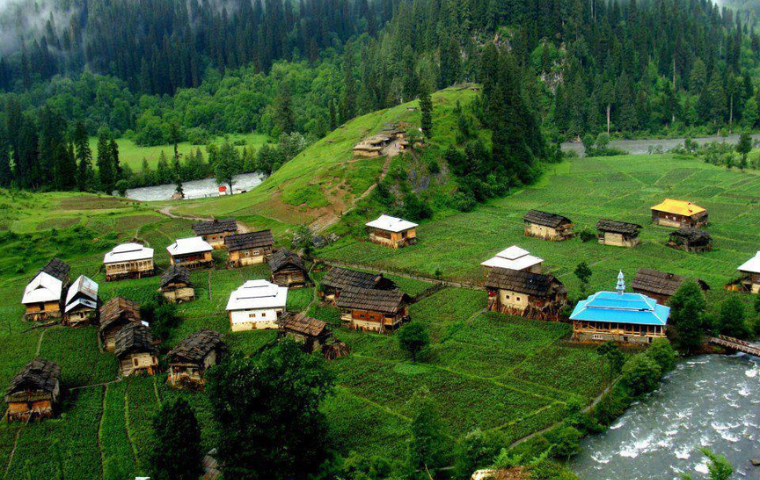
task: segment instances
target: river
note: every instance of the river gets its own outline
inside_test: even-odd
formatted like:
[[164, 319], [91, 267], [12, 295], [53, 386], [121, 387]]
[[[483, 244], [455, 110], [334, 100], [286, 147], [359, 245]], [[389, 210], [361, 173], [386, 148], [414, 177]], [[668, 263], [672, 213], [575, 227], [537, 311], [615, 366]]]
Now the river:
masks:
[[[126, 190], [126, 197], [132, 199], [142, 201], [153, 201], [170, 200], [176, 189], [175, 183], [155, 186], [130, 189]], [[183, 183], [183, 189], [186, 199], [200, 198], [218, 195], [218, 185], [214, 177], [202, 180], [190, 181]], [[247, 191], [259, 185], [266, 178], [263, 174], [255, 173], [248, 173], [235, 176], [233, 184], [234, 193]]]
[[733, 356], [711, 355], [694, 357], [681, 362], [676, 369], [665, 378], [660, 388], [645, 399], [635, 404], [603, 434], [591, 436], [583, 440], [581, 452], [569, 465], [582, 480], [661, 480], [680, 479], [682, 473], [707, 473], [707, 458], [697, 449], [704, 447], [724, 456], [732, 463], [735, 471], [734, 478], [758, 478], [760, 468], [752, 466], [750, 459], [760, 456], [760, 361], [739, 353]]
[[[662, 147], [662, 151], [665, 152], [677, 146], [684, 144], [685, 138], [675, 138], [671, 139], [641, 139], [637, 140], [619, 139], [615, 139], [611, 140], [609, 146], [613, 148], [617, 148], [635, 155], [648, 154], [651, 146], [653, 148], [658, 146]], [[724, 141], [730, 144], [737, 144], [740, 136], [737, 134], [733, 134], [726, 137], [717, 136], [693, 138], [693, 140], [699, 144]], [[585, 150], [582, 143], [576, 142], [566, 142], [562, 144], [562, 151], [575, 151], [578, 155], [582, 156]], [[760, 139], [760, 135], [756, 134], [752, 136], [754, 141]]]

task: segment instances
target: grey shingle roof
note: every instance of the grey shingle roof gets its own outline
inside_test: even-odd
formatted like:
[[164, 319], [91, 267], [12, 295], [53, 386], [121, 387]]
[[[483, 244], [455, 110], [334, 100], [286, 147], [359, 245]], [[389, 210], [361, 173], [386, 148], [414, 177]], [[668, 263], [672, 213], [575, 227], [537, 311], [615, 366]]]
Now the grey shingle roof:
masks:
[[362, 310], [384, 313], [395, 314], [400, 310], [404, 303], [409, 303], [409, 297], [403, 292], [399, 290], [385, 290], [369, 289], [353, 287], [346, 287], [341, 290], [340, 296], [336, 300], [336, 306], [340, 308]]
[[596, 224], [597, 229], [604, 232], [618, 233], [628, 235], [637, 235], [643, 227], [638, 224], [619, 221], [603, 219]]
[[179, 265], [172, 265], [164, 272], [161, 278], [160, 287], [162, 288], [171, 283], [184, 283], [189, 285], [191, 283], [190, 278], [190, 273], [188, 269], [183, 266]]
[[707, 231], [696, 228], [687, 227], [683, 227], [671, 233], [670, 236], [680, 238], [688, 242], [689, 246], [705, 246], [710, 244], [712, 240], [710, 235]]
[[364, 272], [337, 267], [333, 267], [324, 277], [321, 283], [323, 286], [341, 289], [348, 287], [355, 287], [371, 289], [375, 289], [390, 290], [395, 288], [395, 284], [390, 280], [379, 274]]
[[211, 330], [206, 329], [195, 332], [184, 339], [168, 353], [168, 359], [169, 363], [201, 363], [212, 350], [226, 351], [226, 346], [222, 340], [223, 336], [221, 333]]
[[68, 281], [70, 272], [70, 266], [65, 262], [56, 257], [49, 261], [39, 272], [44, 272], [61, 281], [65, 284]]
[[556, 293], [567, 293], [563, 284], [553, 276], [525, 271], [519, 271], [501, 268], [493, 268], [489, 270], [486, 288], [497, 289], [502, 289], [522, 293], [536, 297], [549, 297]]
[[280, 321], [280, 327], [282, 330], [299, 333], [311, 337], [316, 337], [322, 334], [327, 327], [327, 323], [307, 316], [303, 312], [295, 314], [286, 314]]
[[546, 226], [553, 228], [556, 228], [564, 224], [571, 224], [572, 222], [566, 217], [556, 214], [535, 210], [529, 210], [524, 217], [524, 221], [529, 223]]
[[139, 309], [140, 307], [138, 303], [123, 297], [118, 296], [112, 298], [101, 307], [100, 312], [100, 331], [104, 330], [113, 323], [122, 318], [137, 322], [141, 319]]
[[273, 272], [275, 272], [287, 266], [292, 266], [302, 270], [305, 270], [302, 259], [296, 254], [285, 249], [281, 249], [270, 256], [269, 263], [270, 267]]
[[269, 246], [271, 247], [274, 243], [273, 236], [271, 230], [265, 230], [263, 231], [232, 235], [225, 237], [225, 246], [229, 252]]
[[[9, 395], [19, 392], [28, 391], [42, 391], [52, 393], [59, 384], [61, 376], [61, 367], [57, 364], [48, 360], [40, 358], [34, 358], [12, 379], [6, 393]], [[6, 402], [9, 400], [6, 396]]]
[[237, 224], [235, 218], [229, 218], [227, 219], [206, 221], [195, 223], [192, 226], [194, 233], [199, 236], [229, 232], [237, 232]]
[[119, 358], [126, 354], [133, 353], [155, 353], [156, 349], [153, 343], [153, 338], [149, 328], [139, 323], [132, 323], [121, 329], [116, 335], [115, 344], [115, 355]]

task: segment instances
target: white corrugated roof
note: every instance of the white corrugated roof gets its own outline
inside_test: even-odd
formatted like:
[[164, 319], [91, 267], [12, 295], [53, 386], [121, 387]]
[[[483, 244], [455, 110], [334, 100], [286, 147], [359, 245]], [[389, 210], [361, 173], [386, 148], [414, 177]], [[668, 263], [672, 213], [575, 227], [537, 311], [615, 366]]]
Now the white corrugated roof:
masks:
[[67, 313], [81, 305], [89, 308], [96, 309], [97, 307], [97, 302], [89, 299], [79, 298], [73, 302], [69, 304], [65, 307], [65, 313]]
[[231, 293], [229, 299], [226, 310], [252, 310], [270, 308], [285, 308], [287, 299], [288, 287], [281, 287], [264, 280], [249, 280], [242, 286]]
[[194, 237], [178, 239], [167, 248], [168, 253], [172, 256], [206, 252], [212, 251], [213, 249], [210, 244], [205, 241], [202, 237], [198, 236]]
[[751, 259], [746, 262], [737, 269], [742, 272], [756, 273], [760, 273], [760, 251], [758, 251], [756, 255]]
[[418, 226], [418, 224], [405, 220], [383, 214], [375, 220], [370, 222], [366, 223], [366, 227], [377, 228], [383, 230], [394, 232], [401, 232]]
[[41, 302], [60, 301], [62, 295], [63, 285], [61, 281], [44, 272], [40, 272], [26, 287], [22, 301], [23, 304], [36, 303]]
[[481, 263], [481, 265], [491, 268], [502, 268], [520, 271], [542, 263], [544, 260], [538, 257], [532, 256], [528, 251], [517, 246], [512, 246], [500, 252], [490, 259]]
[[154, 250], [137, 243], [126, 243], [117, 246], [105, 255], [104, 259], [104, 263], [117, 263], [131, 261], [153, 259]]
[[91, 279], [81, 274], [74, 283], [69, 288], [67, 293], [66, 302], [67, 306], [71, 302], [72, 298], [78, 293], [81, 292], [92, 300], [97, 301], [99, 288], [99, 285]]

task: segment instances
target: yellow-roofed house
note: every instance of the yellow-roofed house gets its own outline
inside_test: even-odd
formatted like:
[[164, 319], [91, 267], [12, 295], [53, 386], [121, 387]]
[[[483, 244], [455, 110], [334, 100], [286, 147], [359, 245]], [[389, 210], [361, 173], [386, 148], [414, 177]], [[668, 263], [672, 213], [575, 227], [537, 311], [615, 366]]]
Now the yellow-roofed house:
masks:
[[674, 228], [689, 227], [698, 228], [707, 225], [708, 221], [708, 213], [706, 209], [690, 202], [686, 201], [671, 199], [665, 199], [663, 202], [655, 206], [651, 207], [652, 215], [652, 222], [655, 224]]

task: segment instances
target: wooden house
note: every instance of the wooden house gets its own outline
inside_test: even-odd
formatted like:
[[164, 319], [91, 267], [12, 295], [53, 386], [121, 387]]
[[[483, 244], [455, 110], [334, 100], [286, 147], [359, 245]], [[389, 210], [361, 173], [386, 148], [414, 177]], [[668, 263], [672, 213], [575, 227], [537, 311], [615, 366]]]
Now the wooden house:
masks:
[[4, 401], [8, 406], [6, 417], [8, 421], [25, 421], [36, 420], [53, 417], [58, 413], [62, 393], [61, 380], [61, 367], [53, 362], [40, 358], [35, 358], [24, 367], [12, 380], [7, 390]]
[[118, 332], [125, 327], [132, 324], [141, 324], [141, 317], [138, 303], [125, 298], [117, 296], [111, 299], [102, 306], [100, 310], [100, 320], [99, 337], [102, 345], [105, 350], [112, 351], [116, 348], [116, 337]]
[[189, 269], [214, 267], [214, 262], [212, 256], [213, 247], [199, 236], [188, 238], [178, 239], [173, 243], [167, 247], [172, 265], [180, 265]]
[[157, 373], [158, 365], [157, 350], [154, 344], [150, 328], [140, 323], [131, 323], [117, 332], [115, 339], [115, 354], [119, 362], [120, 373], [124, 378], [135, 374], [146, 373], [151, 376]]
[[651, 207], [652, 217], [652, 223], [663, 226], [678, 228], [683, 227], [689, 227], [698, 228], [707, 225], [708, 221], [708, 213], [706, 209], [687, 201], [671, 199], [665, 199], [663, 202], [655, 206]]
[[496, 267], [490, 269], [485, 286], [488, 292], [488, 310], [535, 319], [546, 320], [559, 320], [561, 313], [567, 302], [567, 290], [561, 282], [551, 275], [506, 269]]
[[39, 272], [25, 288], [24, 294], [22, 298], [22, 303], [25, 308], [25, 318], [30, 321], [46, 321], [50, 319], [61, 318], [62, 315], [61, 304], [63, 288], [63, 283], [58, 279], [53, 277], [45, 272]]
[[392, 290], [396, 289], [395, 283], [391, 280], [384, 277], [383, 274], [378, 274], [351, 270], [338, 267], [332, 267], [322, 279], [320, 295], [329, 302], [334, 302], [336, 298], [340, 296], [342, 289], [349, 287], [384, 290]]
[[332, 334], [328, 327], [326, 322], [306, 316], [304, 312], [294, 314], [286, 314], [280, 319], [279, 323], [278, 338], [285, 337], [290, 338], [297, 342], [302, 344], [304, 351], [309, 353], [316, 352], [321, 352], [323, 348]]
[[266, 329], [277, 329], [280, 316], [286, 311], [288, 289], [271, 283], [265, 280], [249, 280], [236, 290], [231, 293], [226, 309], [230, 319], [231, 328], [233, 332], [249, 330]]
[[385, 333], [399, 328], [404, 322], [409, 321], [408, 306], [410, 302], [409, 296], [399, 290], [382, 290], [351, 287], [342, 288], [340, 295], [336, 300], [336, 305], [340, 310], [343, 324], [353, 330], [370, 331]]
[[[661, 305], [667, 305], [670, 299], [685, 281], [684, 277], [671, 273], [645, 268], [641, 268], [637, 272], [631, 285], [634, 292], [643, 294], [654, 299]], [[697, 283], [703, 291], [711, 289], [708, 284], [702, 280], [696, 279]]]
[[272, 252], [274, 241], [272, 232], [269, 230], [233, 235], [225, 237], [225, 246], [229, 253], [229, 256], [227, 264], [228, 268], [235, 268], [267, 262], [268, 257]]
[[391, 143], [393, 139], [391, 136], [381, 135], [377, 135], [365, 139], [355, 145], [353, 149], [354, 156], [366, 157], [369, 158], [382, 156], [386, 148]]
[[701, 229], [689, 227], [682, 227], [671, 233], [669, 237], [668, 246], [673, 248], [695, 253], [707, 252], [712, 250], [712, 239], [709, 233]]
[[183, 339], [179, 344], [168, 353], [167, 358], [169, 369], [168, 381], [171, 385], [180, 387], [187, 386], [193, 388], [202, 387], [205, 382], [205, 373], [207, 369], [217, 364], [225, 354], [227, 349], [220, 333], [212, 330], [200, 330]]
[[574, 236], [573, 228], [574, 226], [569, 219], [561, 215], [535, 210], [530, 210], [524, 217], [524, 233], [526, 236], [540, 238], [545, 240], [558, 241], [568, 240]]
[[99, 300], [98, 293], [99, 289], [99, 285], [88, 277], [81, 275], [69, 288], [66, 298], [64, 310], [65, 318], [65, 322], [69, 325], [74, 326], [82, 324], [97, 324]]
[[145, 247], [138, 243], [125, 243], [117, 246], [105, 255], [103, 264], [104, 263], [106, 274], [106, 281], [113, 281], [128, 278], [140, 278], [154, 275], [155, 271], [154, 262], [154, 249]]
[[224, 237], [238, 233], [238, 225], [234, 218], [220, 220], [216, 219], [208, 221], [193, 223], [192, 228], [195, 235], [201, 237], [215, 249], [221, 249], [225, 248]]
[[631, 248], [637, 246], [640, 242], [639, 234], [643, 227], [637, 224], [612, 220], [602, 219], [596, 225], [598, 232], [598, 240], [600, 244]]
[[573, 324], [573, 339], [583, 342], [602, 342], [613, 341], [621, 343], [650, 344], [654, 339], [665, 337], [670, 308], [657, 303], [655, 299], [639, 293], [626, 293], [622, 271], [618, 278], [617, 292], [599, 292], [578, 303], [570, 317]]
[[161, 278], [159, 291], [169, 303], [180, 303], [189, 302], [195, 300], [195, 292], [192, 284], [189, 270], [183, 266], [173, 265], [164, 272]]
[[480, 263], [485, 268], [486, 277], [491, 268], [499, 268], [520, 271], [527, 271], [533, 273], [541, 273], [542, 269], [542, 264], [544, 260], [538, 257], [531, 255], [529, 251], [515, 245], [503, 250], [488, 260]]
[[737, 268], [742, 275], [740, 282], [743, 289], [755, 294], [760, 294], [760, 250], [754, 257]]
[[365, 224], [368, 231], [370, 241], [377, 244], [394, 248], [401, 248], [410, 245], [416, 244], [417, 240], [416, 231], [418, 224], [383, 214], [377, 219]]
[[271, 278], [272, 283], [289, 288], [298, 288], [305, 287], [311, 284], [311, 280], [302, 260], [300, 256], [283, 248], [272, 254], [269, 260], [269, 264], [272, 271]]

